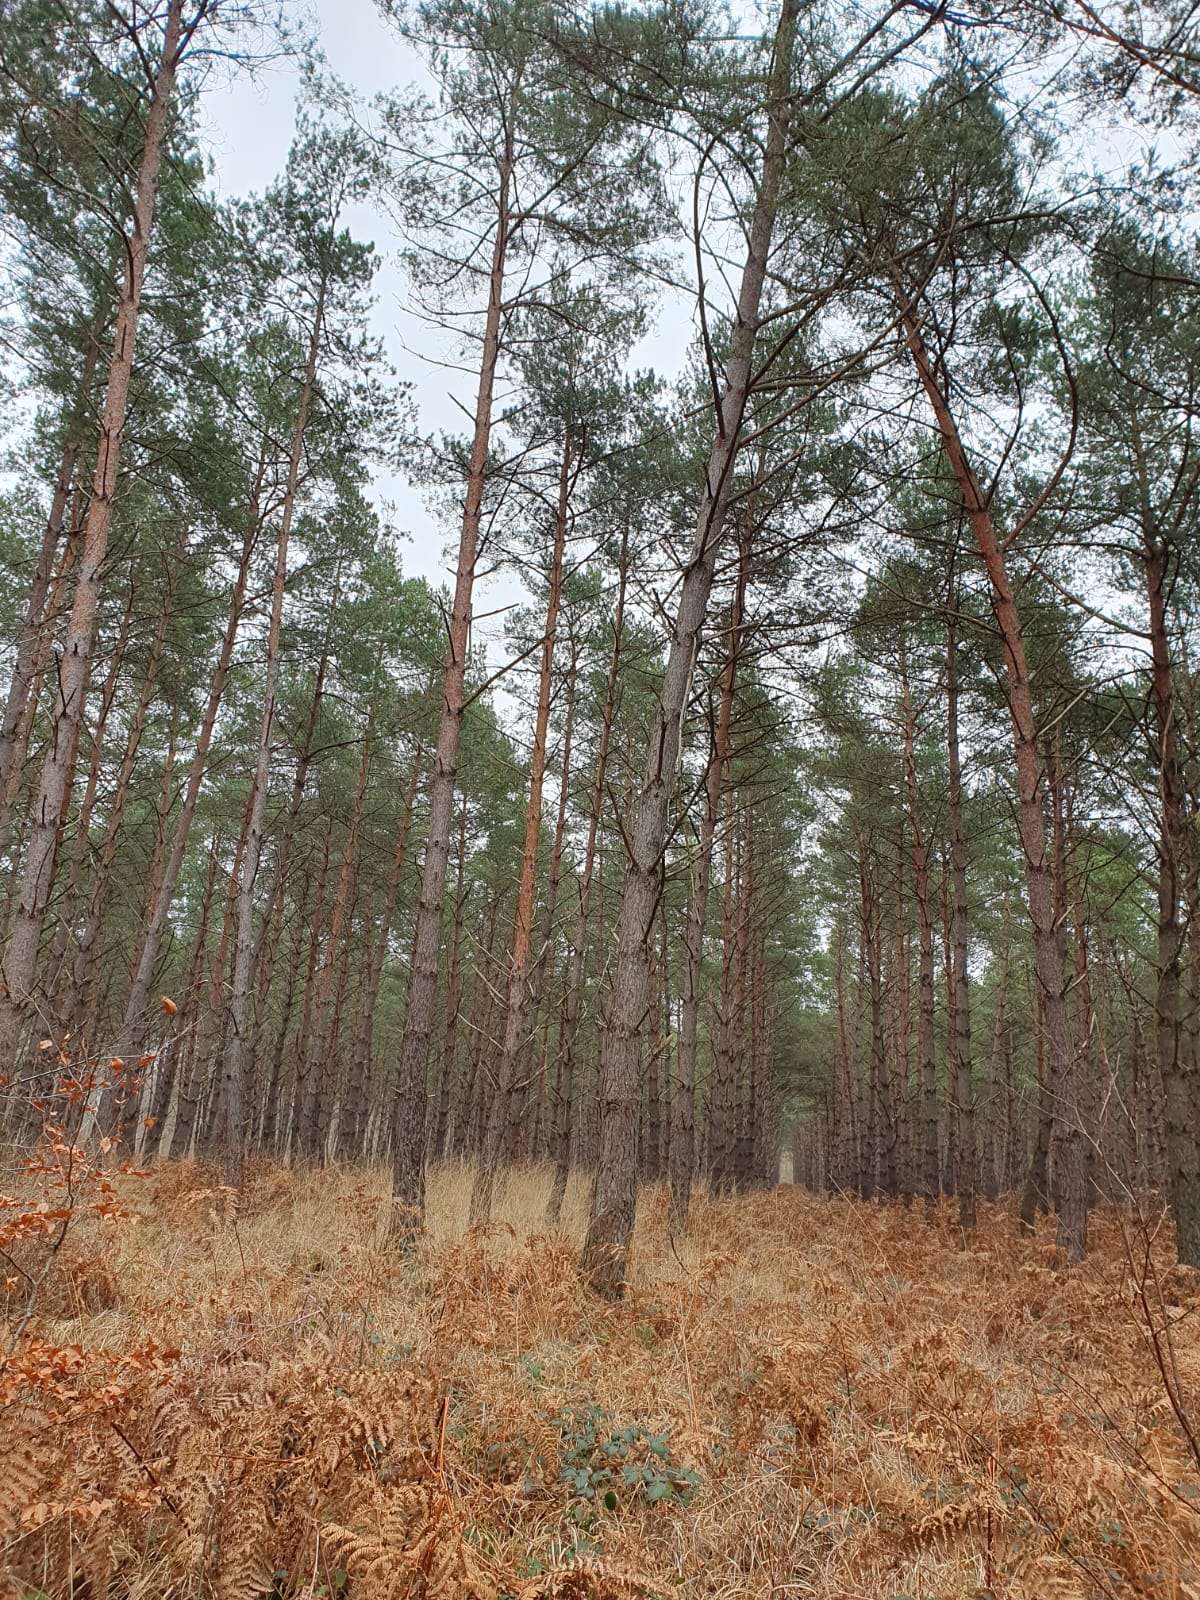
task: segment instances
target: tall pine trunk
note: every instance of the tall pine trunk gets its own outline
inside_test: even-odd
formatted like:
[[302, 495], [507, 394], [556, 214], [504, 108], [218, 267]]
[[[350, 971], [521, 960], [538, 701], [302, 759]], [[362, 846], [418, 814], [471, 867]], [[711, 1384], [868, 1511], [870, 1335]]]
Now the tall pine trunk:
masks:
[[897, 283], [902, 320], [912, 358], [934, 415], [989, 581], [993, 611], [1002, 643], [1014, 748], [1017, 823], [1024, 858], [1027, 900], [1033, 935], [1035, 968], [1040, 995], [1046, 1066], [1046, 1088], [1052, 1107], [1058, 1241], [1072, 1263], [1083, 1259], [1087, 1244], [1087, 1191], [1084, 1161], [1084, 1135], [1079, 1113], [1067, 1001], [1065, 965], [1056, 927], [1051, 863], [1048, 856], [1037, 726], [1020, 616], [1007, 567], [1005, 547], [997, 535], [990, 509], [964, 448], [950, 405], [942, 390], [910, 302]]
[[87, 916], [75, 955], [70, 997], [64, 1009], [73, 1026], [79, 1027], [85, 1040], [93, 1037], [97, 1006], [96, 964], [102, 929], [106, 919], [110, 881], [141, 738], [163, 658], [168, 625], [173, 609], [184, 545], [182, 536], [176, 561], [172, 563], [160, 609], [159, 619], [116, 779], [113, 801], [105, 825], [104, 836], [93, 877]]
[[399, 885], [405, 865], [424, 748], [418, 741], [415, 748], [382, 912], [368, 971], [365, 997], [352, 1051], [339, 1142], [343, 1155], [349, 1155], [366, 1136], [368, 1095], [375, 1012], [379, 994]]
[[[85, 861], [89, 857], [94, 807], [99, 793], [103, 754], [108, 726], [124, 661], [135, 608], [135, 587], [131, 584], [126, 605], [112, 650], [108, 671], [99, 691], [99, 701], [90, 735], [87, 777], [79, 806], [64, 890], [56, 898], [56, 912], [43, 985], [46, 994], [55, 997], [64, 986], [68, 964], [66, 958], [76, 920], [78, 895]], [[68, 819], [68, 809], [75, 779], [68, 787], [62, 818], [64, 830]], [[70, 1014], [70, 1007], [53, 1004], [49, 1011], [58, 1018]], [[72, 764], [78, 773], [78, 755]]]
[[976, 1165], [977, 1161], [968, 982], [968, 922], [965, 832], [963, 822], [962, 787], [958, 724], [957, 641], [952, 611], [948, 608], [946, 687], [947, 696], [948, 820], [950, 865], [952, 973], [955, 1036], [952, 1056], [955, 1084], [956, 1177], [960, 1227], [970, 1230], [975, 1224]]
[[1007, 1187], [1007, 1163], [1011, 1109], [1002, 1097], [1005, 1091], [1004, 1074], [1007, 1027], [1006, 1003], [1009, 973], [1008, 898], [1006, 894], [1003, 909], [1003, 933], [989, 1063], [983, 1121], [983, 1191], [986, 1199], [993, 1200]]
[[453, 933], [448, 980], [447, 1021], [442, 1050], [441, 1082], [436, 1129], [434, 1137], [434, 1151], [437, 1159], [445, 1159], [449, 1151], [459, 1024], [462, 1005], [462, 986], [461, 959], [467, 892], [465, 881], [467, 809], [465, 801], [461, 804], [457, 854]]
[[737, 584], [731, 608], [720, 701], [705, 782], [703, 810], [692, 871], [684, 945], [684, 964], [676, 1080], [672, 1106], [669, 1152], [670, 1220], [674, 1232], [686, 1233], [691, 1185], [695, 1168], [695, 1141], [694, 1130], [697, 1045], [704, 935], [706, 925], [714, 839], [722, 789], [727, 778], [735, 678], [749, 572], [750, 530], [748, 518], [742, 529]]
[[126, 239], [125, 275], [118, 302], [115, 334], [100, 423], [98, 451], [72, 608], [59, 663], [51, 728], [30, 830], [16, 918], [7, 949], [0, 992], [0, 1073], [6, 1073], [16, 1061], [34, 988], [39, 941], [53, 885], [61, 814], [72, 776], [119, 473], [121, 438], [127, 409], [146, 263], [154, 219], [158, 179], [166, 136], [167, 118], [181, 52], [183, 0], [168, 0], [161, 58], [155, 73], [135, 192], [132, 235]]
[[440, 934], [453, 819], [458, 746], [466, 704], [465, 687], [475, 571], [492, 424], [494, 384], [500, 355], [506, 261], [510, 237], [510, 191], [513, 169], [515, 132], [510, 118], [500, 159], [498, 201], [472, 443], [461, 528], [457, 574], [449, 624], [440, 720], [431, 781], [429, 818], [396, 1083], [392, 1135], [392, 1189], [395, 1227], [402, 1237], [411, 1238], [423, 1215], [428, 1060], [437, 987]]
[[[552, 948], [554, 925], [561, 879], [570, 791], [572, 748], [574, 730], [575, 692], [578, 667], [578, 649], [573, 639], [572, 655], [565, 686], [567, 703], [564, 724], [559, 786], [559, 795], [545, 900], [537, 936], [536, 955], [530, 976], [528, 1006], [530, 1019], [536, 1019], [540, 1012]], [[544, 1029], [538, 1067], [531, 1069], [533, 1037], [532, 1020], [518, 1065], [516, 1093], [520, 1096], [520, 1107], [515, 1107], [509, 1119], [510, 1134], [515, 1133], [515, 1123], [526, 1103], [531, 1084], [535, 1084], [539, 1108], [545, 1100], [548, 1059], [548, 1032]], [[560, 1046], [555, 1056], [561, 1060]]]
[[872, 1135], [868, 1157], [872, 1163], [872, 1190], [876, 1185], [885, 1197], [895, 1197], [898, 1188], [896, 1166], [897, 1123], [892, 1082], [883, 1024], [883, 987], [881, 917], [880, 899], [873, 869], [876, 856], [860, 833], [858, 850], [862, 923], [863, 961], [868, 990], [870, 1045], [870, 1079], [873, 1114], [871, 1121]]
[[838, 1061], [837, 1120], [831, 1157], [831, 1166], [834, 1186], [840, 1189], [849, 1189], [857, 1185], [860, 1141], [854, 1080], [853, 1053], [847, 1017], [845, 969], [845, 927], [839, 918], [834, 927], [834, 983], [838, 1028]]
[[939, 1180], [938, 1112], [935, 1043], [934, 938], [928, 879], [928, 860], [921, 817], [915, 755], [915, 720], [906, 668], [902, 654], [901, 663], [902, 706], [904, 725], [904, 766], [918, 924], [919, 975], [918, 980], [918, 1068], [921, 1083], [922, 1169], [922, 1192], [926, 1207], [932, 1210], [938, 1196]]
[[725, 797], [725, 825], [721, 927], [721, 961], [716, 1044], [708, 1093], [709, 1185], [718, 1194], [727, 1192], [733, 1185], [736, 1103], [736, 1076], [734, 1000], [733, 996], [737, 913], [735, 889], [738, 872], [736, 814], [737, 799], [733, 787], [728, 787]]
[[[256, 510], [248, 521], [230, 599], [229, 612], [185, 786], [182, 805], [163, 870], [149, 904], [145, 930], [126, 1005], [117, 1053], [136, 1055], [135, 1039], [147, 1020], [147, 1007], [168, 924], [170, 909], [186, 853], [191, 828], [200, 797], [215, 725], [226, 685], [243, 611], [252, 557], [260, 526]], [[251, 505], [256, 508], [262, 480], [261, 465]]]
[[732, 476], [742, 437], [743, 420], [754, 380], [753, 357], [769, 254], [786, 160], [797, 0], [782, 0], [770, 79], [767, 132], [761, 176], [748, 234], [748, 247], [730, 339], [716, 431], [706, 468], [694, 546], [684, 575], [658, 703], [654, 713], [643, 780], [631, 833], [618, 923], [612, 988], [602, 1031], [599, 1075], [600, 1149], [581, 1270], [592, 1287], [607, 1298], [622, 1295], [636, 1203], [638, 1079], [642, 1028], [647, 1011], [648, 949], [659, 895], [670, 805], [680, 760], [682, 724], [690, 693], [693, 670], [726, 523]]
[[237, 926], [228, 1009], [229, 1036], [225, 1050], [222, 1079], [222, 1113], [224, 1121], [224, 1170], [227, 1184], [241, 1186], [245, 1140], [245, 1087], [253, 1051], [252, 989], [254, 944], [254, 887], [260, 859], [277, 701], [284, 597], [290, 535], [296, 504], [305, 438], [321, 346], [326, 282], [319, 283], [305, 369], [292, 435], [276, 548], [263, 692], [263, 706], [251, 792], [250, 813], [237, 890]]
[[1143, 554], [1150, 617], [1151, 695], [1160, 795], [1158, 850], [1155, 1057], [1164, 1090], [1168, 1189], [1179, 1261], [1200, 1268], [1200, 1157], [1194, 1107], [1193, 1064], [1183, 1046], [1181, 976], [1184, 934], [1180, 918], [1181, 875], [1187, 836], [1183, 781], [1178, 758], [1175, 708], [1167, 621], [1168, 547], [1147, 530]]
[[618, 572], [618, 587], [613, 620], [613, 639], [592, 789], [582, 877], [578, 889], [578, 900], [556, 1067], [552, 1143], [555, 1171], [547, 1207], [547, 1222], [553, 1228], [559, 1221], [570, 1167], [573, 1104], [576, 1090], [576, 1060], [578, 1032], [582, 1009], [588, 926], [597, 853], [597, 842], [607, 778], [608, 761], [617, 696], [628, 577], [628, 529], [623, 527]]
[[54, 571], [76, 474], [90, 392], [99, 355], [102, 324], [99, 319], [88, 332], [79, 389], [67, 425], [57, 478], [25, 609], [15, 642], [13, 673], [0, 722], [0, 849], [6, 842], [17, 785], [15, 780], [24, 762], [32, 719], [26, 712], [39, 674], [39, 662], [50, 625], [47, 610]]
[[560, 469], [546, 616], [543, 639], [521, 871], [507, 983], [504, 1030], [496, 1068], [486, 1131], [471, 1197], [471, 1222], [489, 1221], [498, 1166], [511, 1134], [509, 1119], [516, 1098], [514, 1094], [517, 1066], [529, 1036], [532, 1005], [530, 978], [538, 855], [542, 824], [542, 800], [556, 637], [571, 483], [572, 448], [569, 434], [564, 441]]
[[[347, 922], [351, 878], [356, 866], [361, 825], [370, 764], [371, 740], [375, 710], [374, 695], [367, 718], [346, 838], [344, 842], [325, 956], [316, 1003], [315, 1019], [308, 1043], [306, 1076], [311, 1091], [310, 1108], [319, 1109], [322, 1086], [328, 1082], [327, 1066], [332, 1039], [336, 1036], [332, 1013], [333, 983], [343, 922]], [[297, 1146], [305, 1153], [325, 1158], [325, 1149], [317, 1140], [316, 1120], [306, 1106]], [[376, 674], [382, 662], [377, 659]]]

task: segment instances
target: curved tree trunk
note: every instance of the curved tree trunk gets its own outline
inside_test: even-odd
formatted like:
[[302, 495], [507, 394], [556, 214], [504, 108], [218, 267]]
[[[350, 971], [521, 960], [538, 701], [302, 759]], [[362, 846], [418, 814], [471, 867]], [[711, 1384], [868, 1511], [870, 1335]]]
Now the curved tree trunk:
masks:
[[663, 853], [680, 756], [682, 726], [719, 551], [725, 531], [732, 474], [742, 438], [743, 419], [753, 384], [753, 355], [769, 253], [785, 164], [791, 101], [792, 62], [797, 0], [783, 0], [774, 46], [762, 173], [749, 229], [747, 253], [730, 340], [716, 430], [708, 460], [691, 558], [685, 571], [658, 704], [653, 718], [645, 771], [629, 841], [612, 988], [602, 1033], [599, 1077], [600, 1151], [581, 1269], [590, 1286], [607, 1298], [623, 1294], [636, 1202], [640, 1044], [647, 1008], [648, 942], [661, 889]]
[[1019, 611], [1007, 568], [1005, 549], [996, 532], [990, 510], [965, 452], [950, 405], [941, 389], [911, 304], [897, 283], [903, 325], [914, 364], [938, 424], [944, 447], [989, 580], [993, 610], [1003, 647], [1014, 746], [1017, 822], [1025, 864], [1027, 901], [1033, 933], [1035, 968], [1040, 993], [1047, 1069], [1046, 1089], [1052, 1105], [1056, 1210], [1059, 1242], [1072, 1263], [1083, 1259], [1087, 1244], [1087, 1192], [1084, 1159], [1084, 1134], [1079, 1112], [1067, 1001], [1065, 968], [1056, 925], [1051, 865], [1048, 855], [1036, 718]]

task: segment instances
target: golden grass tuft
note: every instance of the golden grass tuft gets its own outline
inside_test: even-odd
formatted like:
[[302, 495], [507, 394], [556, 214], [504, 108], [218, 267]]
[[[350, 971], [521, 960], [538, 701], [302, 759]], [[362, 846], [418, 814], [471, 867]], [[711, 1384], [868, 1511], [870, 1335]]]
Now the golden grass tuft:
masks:
[[499, 1185], [494, 1226], [466, 1230], [471, 1170], [450, 1164], [430, 1174], [428, 1233], [412, 1258], [387, 1245], [385, 1175], [253, 1166], [239, 1196], [192, 1162], [126, 1184], [133, 1221], [87, 1222], [69, 1234], [4, 1374], [0, 1425], [0, 1570], [14, 1596], [269, 1600], [344, 1594], [354, 1600], [646, 1600], [666, 1596], [889, 1600], [893, 1597], [1200, 1597], [1200, 1466], [1189, 1430], [1200, 1416], [1200, 1276], [1172, 1267], [1165, 1230], [1148, 1243], [1116, 1212], [1095, 1218], [1090, 1262], [1068, 1274], [1044, 1231], [1023, 1241], [1004, 1207], [982, 1207], [978, 1234], [964, 1243], [950, 1216], [813, 1197], [795, 1190], [697, 1203], [687, 1239], [669, 1239], [663, 1191], [642, 1196], [628, 1299], [612, 1306], [588, 1296], [575, 1277], [587, 1192], [573, 1180], [559, 1231], [543, 1227], [549, 1170], [520, 1169]]

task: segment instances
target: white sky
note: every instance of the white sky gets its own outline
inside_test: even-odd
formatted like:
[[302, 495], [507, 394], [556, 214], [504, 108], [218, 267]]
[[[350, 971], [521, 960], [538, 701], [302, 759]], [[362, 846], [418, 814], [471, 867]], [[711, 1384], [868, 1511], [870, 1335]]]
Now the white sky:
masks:
[[[242, 71], [206, 88], [201, 105], [201, 143], [214, 167], [213, 182], [223, 197], [239, 197], [262, 191], [283, 172], [293, 133], [300, 74], [295, 62], [283, 60], [249, 73]], [[462, 414], [451, 397], [470, 403], [470, 379], [422, 360], [408, 346], [427, 335], [402, 313], [403, 281], [397, 269], [389, 222], [380, 209], [364, 205], [349, 213], [346, 221], [357, 238], [373, 241], [383, 263], [376, 279], [370, 331], [382, 339], [386, 355], [400, 379], [416, 384], [422, 428], [462, 430]], [[367, 101], [379, 91], [405, 87], [420, 75], [420, 63], [382, 18], [373, 0], [312, 0], [306, 9], [313, 15], [330, 71]], [[397, 526], [412, 538], [402, 554], [406, 572], [442, 584], [453, 570], [446, 558], [447, 534], [425, 509], [420, 496], [399, 476], [377, 474], [374, 499], [395, 504]]]
[[[300, 73], [295, 63], [284, 60], [250, 73], [243, 71], [214, 78], [202, 96], [200, 137], [213, 167], [213, 183], [225, 198], [261, 192], [283, 171], [293, 132]], [[451, 341], [405, 311], [405, 283], [397, 264], [391, 224], [382, 209], [367, 205], [348, 212], [347, 223], [356, 238], [372, 241], [381, 259], [370, 324], [399, 380], [413, 384], [421, 431], [465, 433], [475, 404], [473, 376], [438, 361], [454, 354]], [[417, 55], [383, 19], [374, 0], [309, 0], [304, 9], [312, 19], [329, 70], [365, 103], [379, 92], [405, 88], [415, 82], [433, 88]], [[401, 552], [405, 574], [425, 577], [435, 585], [452, 584], [457, 552], [457, 529], [438, 523], [424, 505], [421, 494], [398, 475], [376, 471], [373, 496], [377, 504], [395, 507], [391, 521], [408, 539]], [[477, 583], [474, 607], [493, 671], [503, 663], [504, 609], [526, 598], [518, 576], [502, 571]], [[686, 317], [676, 310], [663, 329], [654, 329], [635, 351], [637, 365], [652, 364], [669, 377], [681, 367], [687, 343]]]

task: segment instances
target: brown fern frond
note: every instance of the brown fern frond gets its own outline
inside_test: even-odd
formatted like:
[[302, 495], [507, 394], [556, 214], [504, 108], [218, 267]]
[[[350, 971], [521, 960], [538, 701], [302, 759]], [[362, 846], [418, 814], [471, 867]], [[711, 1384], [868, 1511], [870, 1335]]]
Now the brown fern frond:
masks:
[[655, 1591], [634, 1573], [615, 1564], [597, 1560], [578, 1560], [543, 1573], [521, 1586], [517, 1593], [517, 1600], [654, 1600]]

